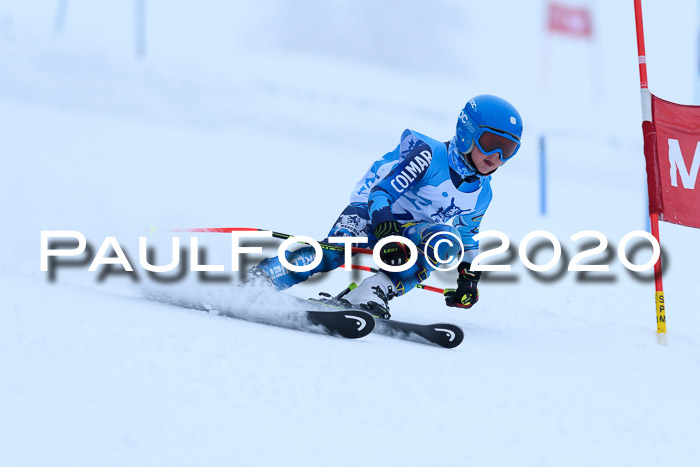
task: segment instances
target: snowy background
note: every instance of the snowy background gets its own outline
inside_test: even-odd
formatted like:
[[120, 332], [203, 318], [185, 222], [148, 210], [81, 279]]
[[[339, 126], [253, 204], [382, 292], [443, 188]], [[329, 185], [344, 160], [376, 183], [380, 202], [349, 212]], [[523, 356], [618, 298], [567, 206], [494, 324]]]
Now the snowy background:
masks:
[[[64, 21], [57, 0], [0, 0], [0, 245], [0, 465], [243, 465], [693, 465], [699, 457], [700, 319], [695, 291], [700, 279], [699, 231], [662, 224], [669, 347], [656, 345], [653, 282], [629, 274], [616, 257], [617, 244], [627, 232], [646, 228], [645, 185], [633, 2], [592, 2], [595, 37], [591, 42], [545, 34], [546, 2], [477, 2], [265, 1], [251, 2], [146, 0], [146, 56], [135, 57], [134, 2], [69, 0]], [[422, 322], [451, 321], [465, 329], [465, 343], [451, 351], [373, 335], [350, 341], [176, 309], [134, 298], [141, 287], [156, 287], [221, 301], [237, 300], [227, 277], [217, 283], [190, 278], [157, 285], [138, 265], [138, 236], [147, 235], [161, 265], [170, 255], [170, 228], [242, 226], [323, 238], [368, 165], [396, 146], [405, 127], [448, 141], [465, 100], [482, 92], [501, 95], [519, 108], [526, 124], [522, 150], [494, 176], [494, 200], [482, 227], [507, 233], [515, 249], [528, 232], [544, 228], [558, 236], [569, 259], [582, 247], [568, 237], [587, 228], [602, 231], [610, 240], [610, 255], [592, 258], [611, 267], [610, 272], [580, 276], [570, 272], [529, 273], [517, 258], [495, 257], [514, 266], [511, 273], [492, 274], [481, 283], [481, 302], [472, 310], [447, 309], [439, 295], [417, 290], [391, 303], [394, 318]], [[696, 0], [643, 2], [650, 88], [659, 98], [692, 104], [696, 66], [698, 13]], [[105, 236], [116, 236], [138, 273], [89, 273], [87, 255], [74, 267], [58, 267], [54, 280], [39, 270], [41, 230], [79, 230], [96, 252]], [[301, 298], [340, 290], [359, 276], [337, 271], [289, 291]], [[199, 237], [209, 264], [231, 265], [228, 238], [212, 233]], [[539, 214], [538, 140], [547, 137], [549, 206], [546, 217]], [[531, 257], [539, 264], [547, 262], [552, 251], [545, 247]], [[450, 286], [449, 276], [432, 275], [429, 285]], [[644, 247], [631, 259], [644, 264], [651, 253]]]

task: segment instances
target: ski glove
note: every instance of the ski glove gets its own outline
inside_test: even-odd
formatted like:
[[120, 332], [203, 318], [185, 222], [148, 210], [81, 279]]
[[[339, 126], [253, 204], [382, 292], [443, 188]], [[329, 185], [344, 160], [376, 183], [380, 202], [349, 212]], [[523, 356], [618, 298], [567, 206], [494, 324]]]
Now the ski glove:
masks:
[[457, 282], [457, 289], [444, 289], [445, 304], [451, 307], [470, 308], [478, 301], [479, 295], [477, 285], [482, 273], [481, 271], [470, 271], [471, 263], [462, 262], [458, 268], [459, 276]]
[[374, 228], [374, 234], [377, 239], [380, 240], [385, 237], [390, 236], [396, 235], [400, 235], [400, 227], [399, 223], [394, 220], [390, 221], [386, 221], [379, 224]]
[[[407, 246], [399, 242], [391, 242], [384, 245], [380, 250], [380, 258], [385, 264], [393, 266], [399, 266], [407, 263], [409, 256], [409, 250]], [[395, 221], [385, 221], [376, 226], [374, 230], [375, 237], [379, 240], [386, 237], [395, 235], [400, 236], [400, 225]]]

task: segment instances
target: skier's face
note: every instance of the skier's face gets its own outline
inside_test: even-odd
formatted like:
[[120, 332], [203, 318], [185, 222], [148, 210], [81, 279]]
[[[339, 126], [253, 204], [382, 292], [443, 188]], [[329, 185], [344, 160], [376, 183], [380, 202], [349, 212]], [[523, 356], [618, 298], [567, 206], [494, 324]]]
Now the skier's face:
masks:
[[479, 146], [475, 146], [472, 151], [471, 155], [472, 161], [474, 165], [478, 172], [482, 174], [488, 174], [492, 172], [498, 168], [502, 163], [499, 153], [493, 153], [489, 155], [484, 155], [478, 147]]

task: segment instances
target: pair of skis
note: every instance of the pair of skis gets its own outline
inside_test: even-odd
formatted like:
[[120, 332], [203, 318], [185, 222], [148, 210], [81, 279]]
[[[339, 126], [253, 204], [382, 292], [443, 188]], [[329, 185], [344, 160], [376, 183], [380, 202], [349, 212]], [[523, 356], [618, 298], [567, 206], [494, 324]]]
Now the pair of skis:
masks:
[[304, 301], [314, 306], [326, 308], [325, 310], [305, 311], [307, 318], [310, 323], [324, 328], [326, 333], [352, 339], [364, 337], [372, 332], [392, 337], [436, 345], [446, 348], [454, 348], [461, 344], [465, 335], [459, 326], [449, 323], [422, 324], [379, 318], [364, 310], [348, 309], [319, 300], [310, 299]]
[[453, 348], [461, 344], [465, 335], [461, 328], [451, 323], [420, 324], [387, 319], [376, 318], [366, 311], [358, 310], [330, 310], [326, 311], [305, 311], [306, 317], [311, 324], [324, 328], [325, 333], [352, 339], [364, 337], [372, 332], [392, 337], [437, 345], [446, 348]]

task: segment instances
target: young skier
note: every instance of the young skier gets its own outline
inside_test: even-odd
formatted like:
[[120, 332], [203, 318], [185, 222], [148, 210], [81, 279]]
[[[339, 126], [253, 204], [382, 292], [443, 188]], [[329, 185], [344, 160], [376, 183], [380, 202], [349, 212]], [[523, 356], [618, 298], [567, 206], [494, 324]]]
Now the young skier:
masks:
[[[367, 278], [356, 288], [342, 297], [350, 302], [379, 316], [388, 317], [388, 301], [407, 292], [426, 279], [437, 264], [437, 259], [461, 254], [456, 240], [449, 247], [445, 241], [436, 252], [431, 247], [436, 241], [428, 242], [431, 237], [452, 234], [461, 239], [464, 247], [464, 257], [458, 268], [457, 288], [444, 290], [446, 306], [471, 308], [480, 297], [477, 286], [482, 272], [469, 270], [478, 250], [478, 243], [473, 238], [478, 232], [481, 220], [492, 198], [490, 183], [491, 175], [503, 164], [515, 155], [519, 148], [523, 128], [520, 114], [509, 102], [492, 95], [479, 95], [468, 101], [458, 118], [455, 136], [448, 142], [441, 142], [411, 130], [405, 130], [397, 147], [372, 165], [353, 190], [349, 204], [340, 215], [327, 236], [368, 237], [369, 242], [360, 247], [374, 247], [381, 238], [397, 235], [409, 239], [417, 246], [418, 258], [415, 264], [403, 272], [382, 271]], [[249, 271], [254, 277], [264, 278], [280, 290], [288, 288], [317, 273], [330, 271], [344, 264], [343, 251], [324, 250], [321, 263], [309, 272], [293, 272], [284, 268], [277, 257], [266, 259]], [[404, 265], [409, 259], [409, 249], [400, 242], [389, 242], [380, 249], [380, 257], [387, 265]], [[315, 259], [314, 247], [308, 246], [286, 254], [287, 261], [296, 265], [308, 265]]]

